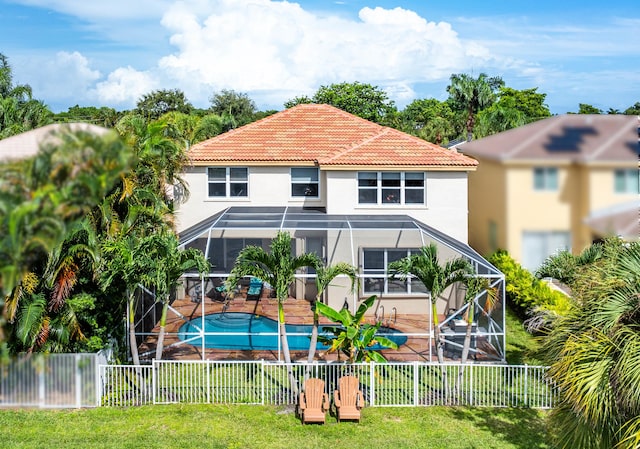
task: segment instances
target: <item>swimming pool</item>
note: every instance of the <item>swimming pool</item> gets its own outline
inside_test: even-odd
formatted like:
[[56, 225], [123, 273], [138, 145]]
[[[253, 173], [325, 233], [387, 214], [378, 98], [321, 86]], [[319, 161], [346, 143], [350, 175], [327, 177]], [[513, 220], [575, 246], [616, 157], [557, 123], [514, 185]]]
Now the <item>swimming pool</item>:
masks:
[[[278, 321], [262, 316], [239, 312], [226, 312], [206, 315], [204, 320], [205, 348], [237, 350], [278, 350]], [[300, 325], [286, 324], [287, 335], [290, 351], [309, 350], [309, 339], [312, 329], [312, 325]], [[199, 334], [202, 324], [202, 318], [195, 318], [182, 325], [177, 333], [179, 339], [195, 346], [202, 346], [202, 340]], [[407, 338], [401, 332], [389, 327], [381, 327], [378, 333], [401, 345], [407, 342]], [[327, 347], [318, 342], [317, 350], [327, 349]], [[379, 345], [374, 345], [371, 349], [385, 349]], [[319, 332], [323, 332], [324, 327], [320, 325]]]

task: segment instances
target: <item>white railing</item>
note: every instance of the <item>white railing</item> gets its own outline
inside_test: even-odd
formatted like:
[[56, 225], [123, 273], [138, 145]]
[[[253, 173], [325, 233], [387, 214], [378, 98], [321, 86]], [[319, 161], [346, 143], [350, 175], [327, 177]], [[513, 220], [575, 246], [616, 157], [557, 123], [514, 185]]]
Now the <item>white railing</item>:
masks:
[[94, 407], [99, 404], [98, 400], [102, 393], [102, 388], [98, 386], [97, 370], [100, 363], [106, 363], [106, 358], [96, 354], [32, 354], [13, 359], [6, 363], [0, 364], [0, 407], [78, 408], [83, 407]]
[[106, 365], [100, 366], [101, 404], [105, 406], [123, 406], [151, 404], [191, 403], [292, 405], [297, 403], [297, 394], [306, 377], [318, 377], [324, 379], [327, 391], [331, 396], [340, 377], [347, 374], [357, 375], [368, 406], [430, 406], [441, 405], [464, 406], [552, 408], [556, 391], [546, 376], [547, 367], [538, 366], [488, 365], [484, 364], [388, 363], [381, 364], [301, 363], [286, 364], [277, 362], [254, 361], [155, 361], [151, 366], [122, 366]]

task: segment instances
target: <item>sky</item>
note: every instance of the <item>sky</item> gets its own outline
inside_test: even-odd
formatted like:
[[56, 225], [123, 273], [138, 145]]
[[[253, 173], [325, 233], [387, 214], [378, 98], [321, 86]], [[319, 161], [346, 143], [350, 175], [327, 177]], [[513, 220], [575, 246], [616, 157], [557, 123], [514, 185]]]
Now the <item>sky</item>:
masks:
[[451, 73], [500, 75], [507, 86], [517, 89], [539, 88], [553, 114], [577, 112], [579, 103], [588, 103], [605, 111], [612, 109], [623, 110], [640, 101], [640, 10], [637, 0], [596, 1], [592, 0], [527, 0], [480, 2], [476, 0], [437, 1], [423, 0], [301, 0], [297, 1], [245, 0], [0, 0], [0, 52], [9, 59], [15, 84], [30, 84], [34, 98], [44, 101], [54, 112], [66, 111], [70, 106], [108, 106], [119, 110], [132, 109], [143, 95], [159, 89], [181, 89], [195, 107], [208, 108], [213, 94], [227, 88], [250, 96], [260, 110], [282, 110], [284, 102], [300, 95], [312, 96], [320, 86], [344, 82], [368, 83], [384, 90], [400, 109], [415, 99], [432, 98], [445, 101]]

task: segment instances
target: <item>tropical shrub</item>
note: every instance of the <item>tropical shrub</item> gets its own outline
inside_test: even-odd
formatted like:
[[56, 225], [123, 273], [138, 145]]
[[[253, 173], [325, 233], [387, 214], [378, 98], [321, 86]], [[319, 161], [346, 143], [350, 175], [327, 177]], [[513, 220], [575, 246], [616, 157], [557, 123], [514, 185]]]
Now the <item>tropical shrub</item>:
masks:
[[536, 312], [546, 310], [553, 314], [563, 314], [571, 308], [571, 299], [561, 292], [554, 290], [519, 264], [505, 250], [499, 250], [489, 257], [489, 261], [505, 275], [507, 301], [519, 316], [524, 319]]

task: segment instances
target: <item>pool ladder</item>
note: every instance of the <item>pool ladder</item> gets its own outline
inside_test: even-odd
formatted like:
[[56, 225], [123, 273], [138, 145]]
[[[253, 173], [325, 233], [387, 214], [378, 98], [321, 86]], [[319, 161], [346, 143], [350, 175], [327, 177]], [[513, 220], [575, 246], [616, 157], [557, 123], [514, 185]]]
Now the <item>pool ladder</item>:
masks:
[[[375, 319], [376, 317], [376, 322], [379, 322], [384, 323], [384, 306], [380, 304], [376, 310]], [[388, 318], [386, 322], [387, 327], [388, 326], [392, 323], [396, 323], [397, 317], [397, 311], [396, 307], [393, 307]]]
[[375, 316], [377, 324], [378, 322], [382, 322], [384, 319], [384, 307], [383, 305], [379, 305], [376, 310]]

